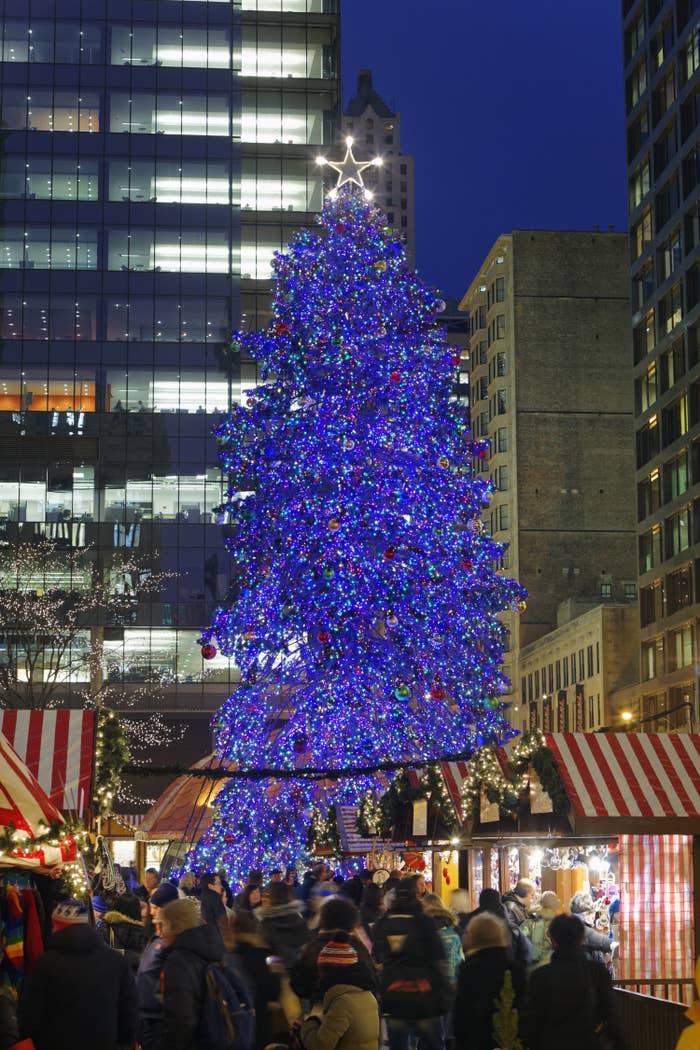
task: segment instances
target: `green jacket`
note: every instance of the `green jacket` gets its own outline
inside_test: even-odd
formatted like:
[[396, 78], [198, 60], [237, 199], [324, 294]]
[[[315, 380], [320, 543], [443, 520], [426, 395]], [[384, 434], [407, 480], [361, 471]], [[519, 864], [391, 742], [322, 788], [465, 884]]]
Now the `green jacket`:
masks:
[[377, 1050], [379, 1043], [379, 1017], [377, 1000], [372, 993], [351, 985], [337, 984], [326, 991], [323, 1001], [323, 1014], [321, 1019], [311, 1017], [303, 1022], [301, 1032], [302, 1041], [306, 1050]]

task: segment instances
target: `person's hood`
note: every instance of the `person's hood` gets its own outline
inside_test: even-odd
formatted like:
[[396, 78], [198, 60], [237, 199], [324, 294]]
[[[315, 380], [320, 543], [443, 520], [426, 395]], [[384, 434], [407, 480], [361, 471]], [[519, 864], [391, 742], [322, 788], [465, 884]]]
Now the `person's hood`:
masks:
[[209, 962], [219, 961], [224, 953], [224, 945], [220, 934], [217, 928], [211, 925], [201, 925], [181, 932], [174, 940], [172, 946], [173, 950], [182, 949], [192, 952]]
[[74, 924], [52, 934], [47, 943], [46, 950], [70, 954], [85, 955], [108, 949], [103, 938], [95, 928], [87, 924]]
[[301, 914], [301, 903], [297, 901], [293, 901], [283, 905], [273, 906], [262, 906], [255, 910], [255, 914], [256, 918], [261, 921], [270, 920], [274, 921], [275, 925], [295, 927], [299, 925], [299, 921], [303, 921]]
[[140, 921], [134, 919], [116, 910], [106, 912], [101, 918], [101, 921], [113, 925], [124, 923], [135, 926], [142, 930], [144, 929], [144, 924]]

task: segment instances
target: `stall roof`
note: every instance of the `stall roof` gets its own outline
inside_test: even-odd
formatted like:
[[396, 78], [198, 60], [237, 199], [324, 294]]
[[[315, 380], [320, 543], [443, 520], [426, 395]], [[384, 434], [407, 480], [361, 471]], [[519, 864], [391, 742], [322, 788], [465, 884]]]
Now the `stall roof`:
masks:
[[603, 822], [620, 831], [637, 830], [695, 833], [700, 829], [700, 735], [680, 733], [655, 734], [645, 733], [554, 733], [545, 735], [546, 744], [552, 752], [571, 803], [571, 817], [575, 832], [597, 829]]
[[[226, 780], [184, 774], [176, 779], [167, 787], [148, 811], [136, 832], [136, 839], [151, 841], [167, 841], [171, 840], [198, 841], [209, 828], [214, 814], [213, 803], [219, 791], [224, 787]], [[222, 765], [216, 756], [212, 754], [193, 764], [192, 770], [217, 769]], [[224, 764], [224, 768], [231, 770], [232, 766]]]
[[0, 731], [58, 809], [84, 812], [90, 806], [92, 772], [94, 759], [95, 711], [55, 709], [51, 710], [0, 710]]

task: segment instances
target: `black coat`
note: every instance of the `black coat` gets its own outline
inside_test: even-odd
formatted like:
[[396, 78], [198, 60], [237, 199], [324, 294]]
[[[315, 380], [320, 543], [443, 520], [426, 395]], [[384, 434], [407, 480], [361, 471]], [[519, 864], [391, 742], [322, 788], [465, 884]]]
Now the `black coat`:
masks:
[[408, 1019], [421, 1019], [440, 1016], [449, 1011], [452, 995], [447, 973], [445, 950], [435, 923], [420, 910], [402, 912], [390, 910], [376, 924], [373, 931], [374, 958], [382, 966], [380, 983], [383, 1012], [394, 1017]]
[[49, 939], [45, 953], [35, 961], [24, 983], [20, 997], [18, 1014], [20, 1037], [33, 1039], [37, 1050], [73, 1050], [77, 1048], [98, 1047], [102, 1050], [114, 1050], [121, 1044], [129, 1044], [135, 1038], [136, 1018], [136, 1002], [133, 975], [123, 955], [108, 948], [99, 933], [88, 925], [76, 924], [58, 932]]
[[267, 1002], [277, 1002], [280, 992], [280, 980], [277, 974], [272, 972], [266, 962], [267, 950], [255, 944], [240, 942], [234, 950], [225, 952], [223, 962], [239, 974], [250, 990], [256, 1014], [256, 1050], [261, 1050], [272, 1041], [272, 1035]]
[[160, 978], [169, 949], [161, 937], [156, 937], [145, 949], [140, 960], [136, 977], [137, 1009], [137, 1038], [142, 1050], [156, 1050], [162, 1044], [164, 1026], [162, 998], [160, 984]]
[[302, 917], [299, 903], [295, 902], [273, 907], [268, 906], [257, 909], [254, 914], [261, 923], [261, 931], [264, 939], [270, 950], [269, 954], [280, 956], [288, 969], [294, 963], [303, 947], [312, 937], [306, 922]]
[[13, 1004], [8, 995], [0, 991], [0, 1050], [10, 1050], [19, 1040], [19, 1034], [17, 1021]]
[[164, 1028], [162, 1050], [198, 1050], [196, 1035], [202, 1009], [206, 968], [211, 963], [221, 961], [224, 954], [224, 946], [218, 929], [211, 925], [202, 925], [185, 931], [177, 936], [170, 947], [163, 969], [163, 1006]]
[[149, 941], [151, 935], [143, 923], [132, 919], [115, 910], [106, 913], [103, 918], [96, 923], [96, 928], [108, 946], [123, 953], [135, 975], [142, 954]]
[[208, 886], [202, 889], [200, 901], [202, 918], [207, 925], [218, 926], [220, 920], [225, 918], [226, 912], [224, 904], [220, 893], [210, 889]]
[[610, 1041], [615, 1050], [624, 1050], [625, 1042], [617, 1012], [610, 976], [601, 964], [589, 961], [581, 950], [569, 952], [554, 951], [549, 964], [535, 969], [530, 976], [529, 990], [521, 1017], [523, 1040], [529, 1050], [595, 1050], [600, 1044], [594, 1032], [600, 1023], [606, 1024]]
[[454, 1009], [455, 1042], [458, 1050], [492, 1050], [497, 1044], [493, 1037], [493, 1026], [494, 1002], [500, 996], [506, 971], [511, 971], [517, 1009], [525, 989], [524, 971], [512, 961], [506, 948], [489, 947], [469, 955], [458, 971], [457, 988]]

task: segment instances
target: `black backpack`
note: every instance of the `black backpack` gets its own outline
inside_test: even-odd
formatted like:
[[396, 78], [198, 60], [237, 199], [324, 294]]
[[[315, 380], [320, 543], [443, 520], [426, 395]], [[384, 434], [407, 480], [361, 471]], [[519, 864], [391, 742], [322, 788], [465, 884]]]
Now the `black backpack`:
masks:
[[203, 1050], [255, 1050], [255, 1014], [250, 993], [242, 980], [233, 970], [219, 962], [213, 962], [207, 966], [204, 976], [204, 992], [197, 1035], [197, 1045]]

